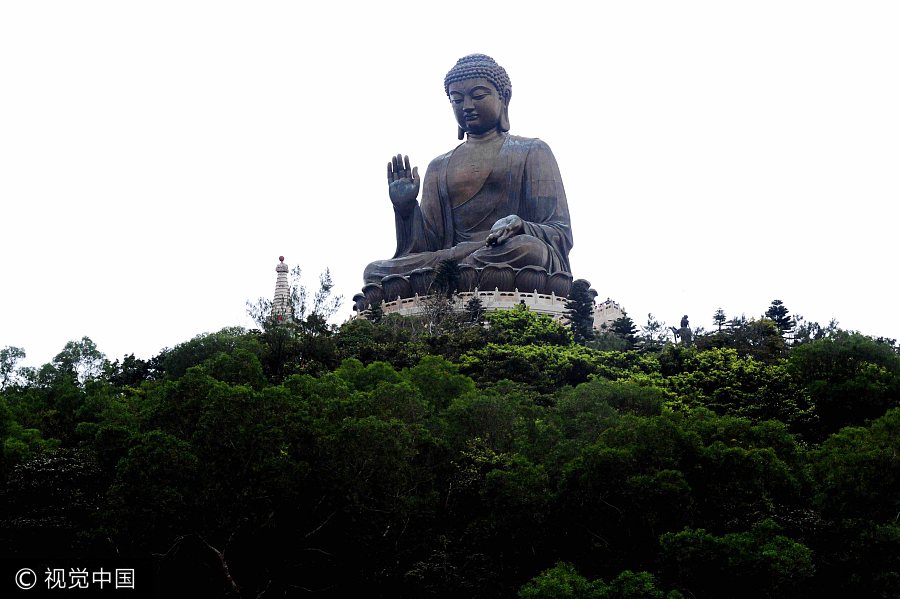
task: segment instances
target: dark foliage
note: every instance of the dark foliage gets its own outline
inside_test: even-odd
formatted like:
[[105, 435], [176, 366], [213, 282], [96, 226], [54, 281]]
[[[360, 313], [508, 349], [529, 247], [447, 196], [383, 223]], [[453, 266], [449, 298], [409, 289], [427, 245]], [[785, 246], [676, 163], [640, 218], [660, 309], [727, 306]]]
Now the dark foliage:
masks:
[[590, 282], [583, 279], [578, 279], [573, 282], [565, 305], [566, 312], [575, 342], [583, 344], [594, 338], [593, 323], [593, 305], [596, 292], [591, 289]]
[[[21, 350], [7, 347], [0, 396], [0, 542], [4, 557], [42, 555], [104, 558], [119, 556], [152, 563], [157, 596], [250, 597], [504, 597], [542, 598], [895, 597], [900, 595], [900, 460], [900, 357], [890, 343], [839, 330], [786, 345], [776, 321], [736, 319], [688, 347], [664, 342], [650, 321], [637, 351], [576, 344], [569, 328], [523, 309], [481, 314], [473, 305], [469, 316], [429, 330], [403, 319], [353, 320], [336, 329], [310, 321], [201, 335], [145, 361], [129, 356], [109, 364], [87, 338], [73, 343], [43, 369], [15, 369]], [[629, 318], [606, 333], [631, 346], [637, 332]]]

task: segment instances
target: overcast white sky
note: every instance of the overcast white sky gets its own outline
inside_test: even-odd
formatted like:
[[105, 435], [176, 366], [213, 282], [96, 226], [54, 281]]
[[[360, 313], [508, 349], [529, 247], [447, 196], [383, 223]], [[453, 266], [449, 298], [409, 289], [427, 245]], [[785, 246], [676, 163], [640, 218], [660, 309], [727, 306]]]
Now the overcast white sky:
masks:
[[711, 327], [714, 310], [759, 317], [776, 297], [793, 313], [870, 334], [900, 337], [897, 271], [897, 206], [900, 194], [900, 10], [898, 2], [471, 2], [467, 3], [127, 2], [1, 2], [0, 16], [0, 344], [24, 347], [33, 366], [49, 361], [70, 340], [89, 335], [111, 359], [133, 352], [144, 359], [200, 333], [249, 323], [244, 301], [273, 294], [278, 254], [303, 267], [309, 287], [327, 266], [346, 300], [339, 316], [347, 318], [366, 263], [394, 253], [393, 216], [386, 189], [385, 165], [391, 154], [406, 153], [421, 167], [459, 142], [441, 80], [458, 57], [475, 52], [490, 54], [509, 71], [513, 86], [511, 133], [544, 139], [554, 151], [566, 186], [575, 243], [571, 258], [574, 275], [591, 281], [601, 298], [613, 297], [641, 324], [649, 312], [673, 325], [686, 313], [694, 326]]

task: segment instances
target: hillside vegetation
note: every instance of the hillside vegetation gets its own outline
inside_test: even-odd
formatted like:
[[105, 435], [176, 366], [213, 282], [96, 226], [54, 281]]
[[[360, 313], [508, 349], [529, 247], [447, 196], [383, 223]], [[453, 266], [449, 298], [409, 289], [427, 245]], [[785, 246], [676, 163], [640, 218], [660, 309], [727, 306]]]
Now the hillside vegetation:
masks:
[[696, 333], [691, 345], [668, 342], [658, 331], [623, 327], [576, 345], [570, 330], [524, 309], [490, 314], [447, 317], [436, 327], [393, 319], [355, 320], [335, 328], [313, 314], [295, 322], [199, 335], [146, 361], [130, 356], [109, 363], [88, 338], [72, 342], [50, 363], [36, 370], [14, 367], [25, 352], [8, 346], [0, 356], [1, 544], [6, 556], [129, 557], [151, 563], [158, 596], [239, 597], [421, 597], [624, 598], [899, 597], [900, 588], [900, 357], [893, 342], [829, 327], [787, 337], [775, 318], [732, 322], [715, 333]]

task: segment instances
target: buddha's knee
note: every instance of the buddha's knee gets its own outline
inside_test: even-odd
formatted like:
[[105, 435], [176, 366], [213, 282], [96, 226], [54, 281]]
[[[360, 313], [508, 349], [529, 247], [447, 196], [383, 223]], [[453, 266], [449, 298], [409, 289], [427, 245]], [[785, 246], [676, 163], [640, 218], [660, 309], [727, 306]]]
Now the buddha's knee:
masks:
[[537, 238], [530, 235], [518, 235], [505, 242], [510, 246], [509, 251], [515, 252], [530, 264], [540, 266], [546, 262], [549, 256], [549, 248], [545, 242]]
[[550, 253], [546, 243], [530, 235], [518, 235], [501, 244], [482, 248], [472, 254], [467, 262], [477, 266], [483, 266], [489, 264], [507, 264], [515, 268], [521, 268], [525, 266], [538, 266], [547, 268], [550, 260]]
[[384, 268], [382, 263], [384, 261], [375, 261], [365, 266], [363, 277], [365, 283], [379, 283], [383, 276], [382, 272]]

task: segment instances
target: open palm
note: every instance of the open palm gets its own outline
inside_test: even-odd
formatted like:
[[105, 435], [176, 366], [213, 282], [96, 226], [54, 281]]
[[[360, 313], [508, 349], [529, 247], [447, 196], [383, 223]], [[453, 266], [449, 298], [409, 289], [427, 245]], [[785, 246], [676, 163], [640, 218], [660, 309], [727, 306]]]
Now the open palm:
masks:
[[420, 187], [420, 179], [417, 166], [411, 169], [408, 156], [403, 156], [399, 154], [391, 159], [387, 166], [390, 199], [396, 208], [406, 210], [416, 201]]

